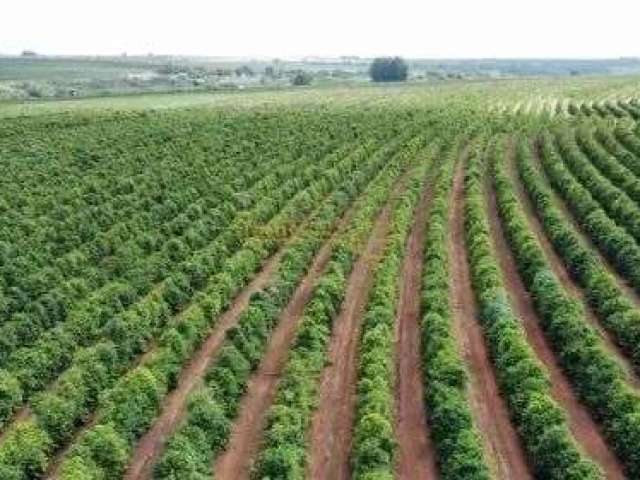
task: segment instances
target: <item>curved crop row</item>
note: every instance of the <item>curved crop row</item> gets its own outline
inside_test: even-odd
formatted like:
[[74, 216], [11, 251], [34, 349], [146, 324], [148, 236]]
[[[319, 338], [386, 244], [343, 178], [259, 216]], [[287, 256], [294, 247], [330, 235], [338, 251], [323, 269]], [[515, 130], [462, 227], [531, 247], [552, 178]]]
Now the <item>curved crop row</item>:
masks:
[[[374, 223], [375, 218], [387, 199], [397, 176], [412, 162], [417, 147], [421, 146], [421, 140], [414, 140], [411, 148], [396, 155], [368, 188], [357, 205], [351, 224], [339, 237], [332, 248], [331, 258], [315, 289], [312, 297], [306, 307], [299, 326], [296, 339], [283, 372], [274, 404], [270, 408], [267, 422], [265, 446], [259, 460], [257, 469], [263, 477], [298, 478], [304, 469], [306, 448], [304, 434], [309, 423], [313, 401], [312, 392], [317, 392], [317, 381], [324, 365], [324, 355], [330, 334], [331, 321], [339, 307], [345, 291], [348, 274]], [[167, 466], [175, 456], [179, 447], [181, 431], [170, 446], [157, 471], [157, 478], [170, 478]]]
[[[508, 403], [512, 416], [536, 474], [538, 478], [565, 480], [573, 479], [580, 480], [604, 478], [597, 467], [580, 452], [569, 430], [564, 412], [552, 397], [548, 376], [526, 339], [526, 334], [520, 321], [512, 311], [490, 238], [483, 185], [484, 175], [481, 156], [475, 156], [470, 163], [466, 180], [468, 198], [466, 215], [467, 235], [475, 290], [482, 312], [481, 316], [502, 392]], [[522, 225], [523, 218], [509, 177], [505, 172], [505, 144], [499, 139], [492, 152], [493, 180], [502, 221], [513, 236]]]
[[601, 339], [587, 321], [581, 303], [569, 297], [548, 265], [542, 249], [529, 230], [522, 212], [518, 208], [517, 203], [500, 202], [499, 208], [503, 217], [507, 236], [525, 284], [532, 297], [544, 331], [557, 355], [559, 361], [577, 394], [588, 408], [631, 477], [640, 476], [640, 459], [635, 446], [640, 439], [640, 398], [627, 384], [624, 372], [606, 350]]
[[591, 116], [595, 114], [594, 110], [591, 105], [586, 102], [583, 102], [580, 107], [580, 113], [586, 116]]
[[557, 133], [557, 144], [564, 160], [573, 174], [586, 188], [616, 222], [627, 229], [636, 240], [640, 242], [640, 209], [627, 194], [612, 184], [610, 180], [600, 173], [596, 167], [588, 160], [580, 150], [568, 129]]
[[617, 102], [611, 101], [605, 101], [604, 106], [608, 112], [617, 118], [622, 118], [630, 116], [627, 111], [619, 106]]
[[449, 211], [454, 169], [460, 154], [460, 145], [458, 142], [446, 155], [434, 186], [431, 211], [428, 220], [428, 230], [425, 241], [425, 252], [422, 291], [422, 319], [421, 323], [422, 363], [424, 377], [427, 418], [438, 456], [440, 475], [444, 480], [465, 478], [471, 480], [488, 480], [490, 476], [479, 434], [473, 422], [468, 397], [468, 377], [453, 330], [450, 297], [449, 253], [448, 249]]
[[554, 146], [552, 138], [549, 134], [543, 134], [541, 138], [542, 165], [551, 183], [560, 194], [581, 225], [606, 256], [610, 259], [617, 269], [630, 283], [636, 290], [640, 291], [640, 247], [635, 240], [624, 228], [617, 225], [607, 214], [598, 202], [594, 200], [590, 193], [572, 174], [564, 164]]
[[636, 177], [640, 177], [640, 159], [625, 148], [619, 142], [613, 132], [606, 128], [599, 127], [595, 131], [595, 135], [607, 151], [628, 169], [635, 174]]
[[[559, 208], [555, 206], [551, 195], [533, 164], [530, 147], [526, 139], [521, 139], [518, 145], [518, 154], [517, 159], [520, 178], [534, 206], [548, 237], [573, 276], [585, 290], [590, 304], [597, 314], [605, 328], [610, 332], [636, 365], [640, 367], [640, 312], [619, 288], [600, 260], [580, 239], [578, 235], [569, 224]], [[594, 219], [606, 215], [598, 207], [590, 213], [581, 218], [581, 223], [588, 232], [594, 231], [592, 238], [607, 248], [618, 257], [618, 262], [629, 264], [629, 257], [620, 258], [628, 252], [630, 248], [622, 248], [622, 244], [614, 243], [618, 234], [627, 235], [611, 222], [595, 222]], [[640, 250], [629, 237], [628, 242], [637, 252], [637, 260], [640, 261]], [[588, 194], [583, 196], [576, 188], [576, 197], [588, 202]], [[570, 188], [571, 184], [564, 180], [563, 185]]]
[[[100, 416], [101, 421], [80, 440], [62, 466], [63, 478], [73, 479], [78, 469], [103, 470], [108, 472], [111, 466], [99, 463], [99, 451], [86, 451], [84, 447], [91, 442], [91, 436], [100, 428], [113, 428], [128, 447], [144, 432], [158, 412], [158, 404], [132, 417], [131, 413], [128, 409], [128, 404], [144, 404], [145, 394], [128, 385], [126, 378], [106, 394], [107, 402], [101, 406]], [[261, 351], [260, 342], [266, 342], [265, 331], [253, 322], [267, 321], [266, 326], [277, 319], [274, 302], [278, 296], [263, 298], [258, 295], [256, 304], [243, 315], [237, 327], [230, 332], [229, 342], [234, 342], [233, 331], [238, 333], [235, 341], [244, 342], [243, 353], [234, 358], [239, 362], [238, 368], [248, 359], [255, 366], [260, 356], [253, 357], [248, 353], [252, 350]], [[323, 216], [334, 215], [346, 205], [346, 201], [359, 191], [380, 168], [381, 158], [376, 158], [367, 164], [356, 164], [352, 166], [354, 176], [346, 181], [344, 187], [336, 192], [326, 206], [321, 206], [320, 211]], [[224, 394], [220, 405], [235, 408], [240, 395], [244, 389], [243, 384], [248, 377], [248, 372], [241, 369], [234, 372], [232, 365], [225, 362], [220, 363], [216, 362], [212, 370], [207, 375], [208, 379], [215, 382]], [[288, 289], [296, 287], [291, 283], [293, 272], [287, 268], [299, 269], [305, 266], [299, 263], [301, 252], [297, 252], [294, 258], [285, 258], [283, 269], [282, 288]], [[156, 373], [156, 383], [167, 382], [162, 377], [163, 352], [157, 351], [154, 356], [159, 363], [153, 360], [147, 365], [137, 370], [138, 374], [148, 370]], [[309, 194], [316, 198], [309, 198], [309, 207], [321, 199], [322, 191]], [[292, 215], [288, 222], [300, 221], [301, 211], [292, 209]], [[187, 352], [179, 354], [179, 363], [183, 363], [190, 355], [192, 348]], [[302, 242], [303, 250], [312, 257], [309, 244]], [[324, 216], [318, 224], [328, 228], [330, 224]], [[327, 178], [333, 177], [332, 183], [336, 183], [340, 177], [327, 174]], [[218, 377], [214, 372], [218, 366], [220, 370]], [[123, 418], [129, 420], [133, 425], [123, 422]], [[228, 408], [226, 416], [234, 411]], [[252, 246], [248, 248], [249, 252], [256, 247]], [[258, 330], [252, 331], [252, 324]], [[313, 246], [317, 240], [312, 238]], [[170, 353], [175, 355], [168, 345]], [[282, 230], [281, 226], [275, 230]], [[298, 274], [304, 273], [298, 270]]]
[[383, 259], [375, 269], [374, 280], [363, 318], [358, 374], [356, 415], [354, 429], [354, 441], [352, 457], [354, 479], [392, 479], [395, 459], [394, 414], [394, 394], [395, 378], [394, 355], [396, 308], [400, 293], [400, 277], [408, 236], [414, 221], [416, 206], [427, 181], [426, 174], [433, 164], [433, 149], [412, 176], [394, 211]]
[[[222, 198], [213, 197], [212, 201], [199, 201], [191, 205], [188, 216], [180, 215], [158, 229], [165, 232], [150, 242], [148, 251], [144, 252], [137, 248], [130, 242], [126, 242], [109, 254], [111, 264], [115, 265], [114, 271], [120, 271], [114, 276], [84, 274], [76, 270], [77, 277], [70, 280], [76, 287], [70, 290], [66, 283], [48, 291], [36, 300], [26, 312], [15, 313], [0, 328], [0, 365], [4, 365], [12, 353], [18, 349], [31, 345], [57, 324], [61, 324], [68, 319], [95, 310], [102, 304], [112, 302], [111, 292], [116, 284], [128, 290], [132, 302], [150, 292], [162, 277], [167, 277], [178, 262], [188, 258], [211, 242], [240, 214], [247, 215], [247, 211], [254, 207], [254, 202], [246, 202], [247, 208], [238, 210], [232, 202], [223, 203]], [[254, 200], [267, 198], [279, 185], [293, 178], [298, 178], [307, 166], [302, 162], [295, 162], [278, 167], [275, 172], [264, 171], [265, 177], [257, 184], [255, 189], [245, 192]], [[89, 292], [90, 287], [83, 280], [88, 277], [92, 279], [93, 292]], [[81, 265], [83, 256], [79, 256], [74, 264], [74, 270]], [[140, 235], [149, 235], [146, 230]]]
[[625, 110], [628, 114], [636, 120], [640, 119], [640, 109], [639, 109], [631, 103], [627, 101], [623, 101], [621, 99], [618, 103], [618, 105], [621, 109]]
[[[234, 191], [246, 188], [261, 178], [259, 174], [262, 167], [283, 160], [277, 153], [285, 144], [290, 132], [260, 147], [246, 143], [241, 151], [234, 151], [232, 144], [225, 145], [223, 137], [201, 138], [199, 133], [187, 135], [189, 142], [173, 140], [181, 146], [173, 152], [173, 142], [163, 145], [158, 159], [154, 158], [154, 148], [147, 145], [143, 151], [136, 147], [122, 153], [136, 171], [135, 177], [125, 178], [120, 177], [132, 167], [110, 158], [110, 153], [122, 143], [103, 145], [90, 153], [97, 159], [80, 169], [86, 178], [74, 188], [72, 179], [64, 175], [65, 190], [61, 192], [54, 188], [44, 189], [42, 195], [50, 194], [53, 198], [47, 200], [50, 205], [41, 212], [25, 211], [21, 218], [31, 224], [27, 238], [9, 223], [1, 232], [11, 236], [2, 248], [4, 261], [1, 270], [9, 302], [3, 312], [22, 311], [40, 294], [81, 273], [83, 265], [89, 263], [94, 265], [85, 279], [89, 284], [117, 272], [118, 263], [110, 257], [125, 253], [124, 244], [136, 234], [143, 248], [153, 237], [149, 233], [167, 221], [185, 214], [196, 199], [210, 200], [209, 206], [215, 208], [217, 202], [234, 200]], [[92, 181], [96, 172], [100, 172], [99, 180], [113, 178], [124, 183], [116, 191], [133, 192], [111, 197], [102, 195], [100, 184]], [[65, 161], [65, 152], [50, 146], [47, 178], [55, 177], [58, 165]], [[27, 199], [42, 201], [35, 186], [29, 186], [22, 195]], [[85, 136], [73, 137], [71, 148], [84, 149]], [[221, 156], [214, 165], [208, 164], [205, 148]], [[46, 215], [52, 212], [58, 220], [55, 228], [46, 226]], [[29, 148], [20, 151], [20, 165], [28, 161]], [[74, 225], [74, 216], [86, 210], [90, 211]], [[239, 136], [248, 125], [243, 128], [233, 127], [231, 131]], [[103, 164], [99, 160], [103, 155], [109, 160]], [[244, 173], [240, 168], [240, 164], [249, 167]], [[62, 237], [66, 235], [77, 241], [71, 242]], [[29, 177], [22, 179], [21, 186], [29, 181]], [[91, 203], [83, 209], [84, 199]], [[12, 199], [12, 206], [20, 203]], [[58, 251], [64, 245], [65, 252]], [[33, 168], [27, 172], [34, 175]]]
[[[350, 190], [337, 190], [313, 217], [298, 240], [286, 248], [278, 269], [263, 292], [254, 296], [235, 327], [227, 333], [227, 338], [215, 360], [215, 364], [207, 374], [207, 389], [201, 389], [190, 395], [186, 422], [180, 430], [177, 454], [163, 464], [171, 473], [172, 478], [184, 478], [199, 472], [204, 476], [210, 467], [211, 453], [223, 447], [228, 437], [232, 420], [236, 415], [239, 401], [250, 375], [259, 362], [272, 330], [277, 323], [281, 310], [286, 304], [311, 262], [313, 257], [331, 231], [336, 221], [357, 192], [358, 187]], [[81, 444], [70, 457], [63, 470], [63, 478], [76, 478], [78, 472], [88, 468], [93, 469], [90, 456], [83, 452]], [[360, 182], [365, 183], [368, 179], [362, 174]]]
[[[60, 372], [66, 369], [74, 373], [64, 375], [57, 384], [63, 386], [59, 390], [66, 390], [67, 379], [77, 377], [76, 363], [85, 364], [81, 355], [73, 355], [83, 346], [88, 347], [96, 342], [114, 341], [117, 356], [110, 370], [111, 376], [134, 358], [165, 324], [169, 313], [178, 311], [187, 304], [191, 297], [206, 286], [207, 279], [219, 271], [228, 257], [233, 254], [246, 238], [259, 230], [259, 226], [274, 216], [291, 197], [293, 204], [306, 205], [306, 194], [299, 191], [306, 186], [310, 185], [318, 169], [306, 169], [301, 179], [291, 178], [273, 191], [270, 199], [265, 198], [256, 208], [236, 219], [223, 231], [215, 242], [186, 259], [175, 258], [174, 273], [148, 296], [135, 303], [133, 295], [123, 286], [109, 290], [108, 301], [95, 304], [89, 303], [85, 310], [80, 311], [66, 322], [53, 329], [32, 347], [19, 350], [12, 356], [4, 375], [14, 379], [12, 383], [18, 387], [3, 398], [2, 412], [9, 413], [23, 401], [39, 391]], [[357, 150], [344, 161], [347, 165], [353, 165], [367, 153], [366, 147]], [[83, 405], [94, 403], [98, 390], [83, 394]], [[343, 159], [331, 155], [327, 167], [336, 168]], [[38, 404], [47, 404], [51, 395], [45, 394], [44, 400], [36, 400], [36, 410], [47, 412], [48, 408], [37, 408]], [[114, 379], [104, 379], [108, 382]]]
[[636, 204], [636, 208], [640, 201], [640, 180], [623, 164], [615, 157], [610, 154], [596, 141], [590, 128], [586, 127], [581, 127], [576, 130], [576, 137], [577, 143], [600, 172], [615, 186], [626, 193]]
[[592, 103], [592, 107], [595, 112], [602, 118], [606, 118], [612, 114], [606, 106], [606, 103], [601, 101], [595, 101], [593, 102]]
[[638, 158], [640, 155], [640, 139], [634, 132], [631, 128], [626, 127], [622, 125], [617, 125], [614, 131], [616, 137], [624, 147], [632, 153]]
[[[278, 248], [297, 224], [341, 178], [340, 170], [325, 170], [325, 175], [298, 194], [265, 226], [258, 228], [254, 237], [246, 241], [243, 248], [230, 257], [204, 261], [203, 265], [218, 265], [219, 271], [207, 282], [202, 283], [195, 303], [181, 314], [178, 322], [164, 327], [158, 347], [144, 363], [121, 378], [117, 377], [123, 368], [157, 328], [159, 320], [164, 320], [174, 298], [179, 301], [176, 305], [186, 301], [191, 288], [189, 282], [183, 291], [167, 287], [166, 294], [159, 293], [146, 300], [145, 308], [120, 317], [120, 325], [111, 332], [119, 334], [110, 342], [100, 343], [78, 356], [75, 364], [56, 385], [53, 391], [47, 393], [33, 405], [38, 416], [28, 424], [47, 437], [48, 443], [40, 448], [47, 455], [71, 434], [76, 423], [93, 410], [100, 394], [100, 417], [108, 419], [120, 427], [120, 432], [142, 432], [155, 415], [161, 398], [174, 383], [182, 364], [202, 339], [210, 324], [229, 303], [237, 291], [244, 286], [263, 260]], [[15, 434], [12, 430], [0, 445], [0, 459], [13, 450]], [[357, 155], [348, 157], [346, 163], [352, 169], [359, 166]], [[125, 438], [134, 439], [127, 434], [120, 433]], [[18, 466], [23, 473], [28, 470]], [[373, 156], [380, 163], [380, 156]], [[276, 203], [271, 208], [280, 208]]]

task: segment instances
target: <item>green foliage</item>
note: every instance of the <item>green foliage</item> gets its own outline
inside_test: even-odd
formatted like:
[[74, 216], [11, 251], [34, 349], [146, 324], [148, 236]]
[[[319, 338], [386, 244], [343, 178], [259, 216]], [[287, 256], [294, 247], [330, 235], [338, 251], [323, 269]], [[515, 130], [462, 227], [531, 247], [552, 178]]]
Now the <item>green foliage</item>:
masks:
[[424, 272], [422, 286], [422, 348], [426, 406], [429, 425], [438, 455], [440, 473], [443, 479], [453, 479], [464, 478], [482, 480], [490, 478], [489, 469], [485, 460], [479, 433], [473, 423], [467, 393], [467, 375], [463, 360], [458, 350], [453, 330], [451, 306], [449, 302], [449, 254], [448, 247], [450, 194], [453, 180], [453, 174], [460, 151], [460, 144], [455, 144], [445, 156], [434, 186], [431, 210], [428, 219], [429, 227], [425, 242]]
[[[537, 476], [550, 479], [594, 479], [603, 478], [597, 466], [583, 455], [573, 439], [563, 411], [552, 397], [549, 378], [529, 344], [521, 322], [511, 310], [491, 241], [483, 185], [486, 173], [481, 154], [477, 154], [471, 158], [466, 180], [467, 201], [466, 208], [466, 228], [475, 290], [483, 312], [482, 317], [488, 342], [502, 393], [506, 398], [514, 421]], [[493, 181], [500, 215], [508, 238], [511, 242], [522, 270], [535, 277], [535, 270], [545, 272], [546, 267], [529, 235], [528, 227], [513, 190], [512, 181], [506, 171], [506, 158], [504, 138], [498, 138], [490, 148]]]
[[[352, 455], [354, 479], [393, 478], [395, 454], [394, 419], [394, 402], [395, 374], [394, 353], [396, 305], [399, 299], [400, 274], [408, 236], [413, 223], [415, 210], [422, 191], [426, 173], [432, 164], [433, 150], [418, 155], [425, 157], [411, 175], [407, 187], [395, 207], [383, 259], [376, 269], [374, 277], [374, 284], [370, 293], [363, 321], [359, 363], [358, 398], [354, 431], [354, 443]], [[416, 155], [411, 149], [406, 149], [405, 156]]]
[[291, 348], [290, 354], [281, 379], [274, 403], [269, 409], [264, 444], [256, 462], [255, 473], [256, 478], [304, 479], [306, 462], [306, 432], [309, 427], [319, 388], [319, 382], [325, 363], [332, 325], [344, 296], [348, 277], [357, 256], [364, 246], [376, 216], [384, 204], [398, 175], [414, 161], [413, 156], [424, 140], [417, 138], [412, 141], [406, 149], [393, 156], [380, 171], [369, 173], [376, 176], [356, 204], [353, 217], [348, 228], [341, 233], [334, 246], [331, 259], [319, 281], [303, 314], [295, 343]]
[[370, 67], [370, 71], [369, 71], [371, 78], [374, 82], [388, 82], [405, 81], [408, 76], [408, 64], [400, 57], [379, 57], [374, 59]]
[[[195, 250], [181, 261], [150, 262], [154, 269], [159, 265], [170, 282], [162, 279], [145, 297], [125, 283], [109, 283], [73, 308], [67, 319], [63, 319], [32, 346], [21, 347], [11, 357], [3, 384], [6, 391], [1, 404], [6, 420], [14, 409], [29, 396], [36, 396], [33, 413], [38, 426], [57, 446], [65, 443], [91, 412], [97, 411], [100, 425], [113, 426], [129, 445], [136, 440], [157, 414], [159, 401], [167, 390], [172, 389], [183, 365], [193, 353], [211, 324], [262, 264], [337, 185], [344, 184], [333, 205], [342, 205], [357, 192], [356, 186], [375, 173], [386, 160], [387, 149], [371, 155], [378, 146], [396, 132], [381, 124], [380, 138], [371, 140], [375, 127], [367, 131], [356, 146], [343, 141], [351, 135], [358, 135], [358, 124], [346, 134], [338, 134], [327, 125], [321, 126], [322, 135], [304, 134], [325, 141], [327, 146], [341, 145], [329, 154], [321, 146], [316, 154], [289, 161], [260, 179], [261, 170], [248, 170], [232, 184], [247, 188], [253, 197], [246, 211], [235, 213], [229, 203], [208, 205], [220, 228], [206, 227], [217, 238], [201, 250]], [[154, 337], [158, 348], [130, 375], [125, 375], [140, 354], [149, 348]], [[156, 386], [149, 391], [133, 381], [141, 368], [148, 368], [150, 382]], [[117, 241], [111, 244], [101, 241], [101, 250], [111, 255], [117, 251]], [[178, 223], [185, 220], [178, 215], [168, 232], [190, 231]], [[38, 392], [62, 370], [62, 375], [40, 399]], [[192, 204], [187, 210], [193, 215], [204, 210]], [[233, 194], [226, 185], [221, 191], [233, 202]], [[279, 138], [285, 142], [291, 141], [283, 129]], [[248, 178], [257, 180], [257, 188], [252, 190]], [[176, 215], [174, 204], [169, 207], [167, 215]], [[166, 255], [175, 255], [174, 249], [165, 249]], [[68, 463], [79, 464], [71, 455]], [[191, 248], [174, 242], [182, 249]], [[371, 168], [364, 168], [364, 158]], [[171, 311], [179, 313], [174, 317], [170, 316]], [[264, 168], [272, 166], [266, 161]]]
[[[620, 289], [601, 261], [581, 240], [554, 203], [551, 195], [533, 164], [530, 150], [524, 140], [519, 143], [518, 154], [518, 165], [521, 179], [535, 207], [549, 238], [572, 274], [586, 291], [588, 300], [604, 326], [614, 337], [636, 365], [640, 364], [640, 352], [637, 347], [640, 339], [640, 313]], [[552, 160], [556, 167], [547, 171], [553, 174], [552, 180], [555, 184], [564, 186], [560, 193], [565, 197], [582, 226], [600, 248], [635, 286], [637, 277], [634, 259], [640, 260], [640, 250], [632, 238], [610, 220], [602, 210], [568, 173], [562, 170], [562, 166], [551, 146], [545, 143], [543, 149], [546, 166]]]
[[[623, 371], [607, 350], [598, 334], [590, 325], [580, 304], [569, 297], [547, 264], [543, 251], [528, 229], [512, 191], [508, 180], [504, 180], [498, 188], [500, 213], [504, 221], [507, 236], [517, 260], [521, 275], [532, 297], [544, 330], [559, 359], [560, 363], [577, 394], [591, 411], [594, 418], [599, 422], [606, 437], [618, 456], [624, 463], [630, 476], [637, 476], [640, 472], [640, 464], [630, 448], [627, 438], [637, 436], [640, 432], [640, 424], [636, 420], [640, 411], [640, 396], [628, 386]], [[549, 157], [544, 160], [546, 169]], [[550, 151], [547, 145], [543, 151]]]
[[291, 84], [295, 86], [305, 86], [310, 85], [313, 81], [313, 75], [307, 71], [302, 70], [295, 73], [291, 79]]

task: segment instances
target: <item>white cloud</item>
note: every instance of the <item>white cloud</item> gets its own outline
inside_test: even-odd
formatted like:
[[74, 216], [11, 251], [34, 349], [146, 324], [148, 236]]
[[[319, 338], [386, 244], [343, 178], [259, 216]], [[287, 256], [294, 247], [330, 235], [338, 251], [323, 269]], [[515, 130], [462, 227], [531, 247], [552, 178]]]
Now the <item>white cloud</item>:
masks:
[[0, 19], [0, 52], [17, 53], [25, 49], [33, 49], [41, 53], [78, 54], [156, 53], [255, 56], [339, 55], [344, 54], [371, 55], [389, 53], [425, 57], [596, 57], [640, 56], [640, 45], [635, 34], [640, 11], [640, 3], [632, 0], [611, 0], [605, 3], [568, 0], [509, 1], [505, 0], [384, 1], [340, 0], [306, 1], [283, 0], [259, 1], [244, 0], [210, 1], [186, 0], [167, 2], [147, 0], [114, 0], [97, 2], [89, 0], [23, 0], [19, 2], [4, 2]]

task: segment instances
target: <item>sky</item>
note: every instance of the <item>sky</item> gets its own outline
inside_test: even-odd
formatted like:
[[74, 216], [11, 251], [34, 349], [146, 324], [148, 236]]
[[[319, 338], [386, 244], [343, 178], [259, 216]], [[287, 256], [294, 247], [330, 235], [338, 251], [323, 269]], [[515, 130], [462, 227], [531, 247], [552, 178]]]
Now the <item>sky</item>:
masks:
[[625, 56], [640, 56], [640, 38], [637, 33], [640, 16], [640, 2], [636, 0], [579, 1], [575, 0], [447, 0], [433, 1], [386, 0], [221, 0], [54, 0], [6, 0], [0, 10], [0, 54], [18, 54], [26, 48], [44, 54], [160, 54], [289, 58], [312, 55], [323, 56], [355, 55], [366, 56], [396, 54], [408, 57], [437, 58], [570, 58], [607, 58]]

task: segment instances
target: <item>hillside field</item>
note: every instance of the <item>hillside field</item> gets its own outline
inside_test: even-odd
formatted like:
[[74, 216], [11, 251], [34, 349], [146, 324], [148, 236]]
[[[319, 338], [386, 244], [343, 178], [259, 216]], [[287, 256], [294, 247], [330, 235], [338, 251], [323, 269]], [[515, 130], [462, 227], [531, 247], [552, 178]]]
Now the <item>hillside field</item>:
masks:
[[325, 479], [330, 480], [555, 480], [640, 479], [640, 77], [608, 77], [483, 80], [385, 86], [345, 85], [247, 92], [161, 94], [0, 104], [0, 480], [203, 480]]

